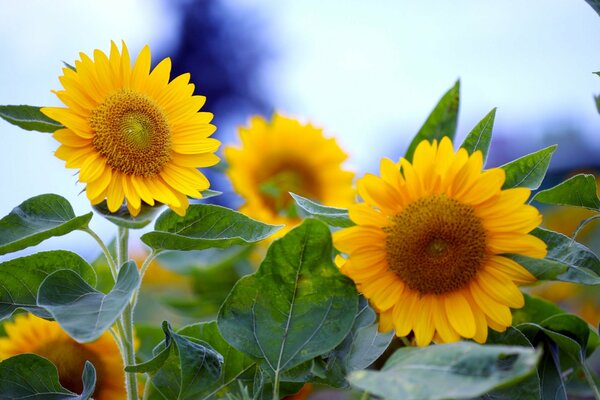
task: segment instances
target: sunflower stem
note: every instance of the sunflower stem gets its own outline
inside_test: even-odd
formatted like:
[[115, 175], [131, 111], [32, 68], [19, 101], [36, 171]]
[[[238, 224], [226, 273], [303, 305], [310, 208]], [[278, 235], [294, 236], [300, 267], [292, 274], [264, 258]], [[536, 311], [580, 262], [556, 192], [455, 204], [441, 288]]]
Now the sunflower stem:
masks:
[[582, 368], [585, 375], [587, 381], [589, 385], [592, 390], [595, 400], [600, 400], [600, 393], [592, 373], [584, 360], [582, 363]]
[[[133, 298], [132, 298], [120, 317], [120, 324], [117, 324], [120, 332], [123, 349], [125, 353], [123, 357], [126, 366], [135, 365], [135, 359], [134, 337], [133, 328]], [[128, 244], [129, 232], [128, 228], [119, 227], [117, 237], [117, 263], [119, 269], [128, 259]], [[138, 400], [138, 392], [137, 377], [135, 372], [126, 372], [126, 387], [128, 400]]]
[[276, 371], [275, 374], [273, 385], [273, 400], [278, 400], [280, 399], [279, 394], [279, 388], [280, 384], [279, 371]]
[[362, 394], [360, 398], [360, 400], [367, 400], [371, 397], [370, 396], [369, 392], [365, 390]]
[[117, 278], [117, 267], [114, 259], [109, 250], [105, 244], [99, 236], [90, 228], [86, 226], [87, 227], [80, 229], [89, 234], [97, 243], [101, 249], [107, 261], [110, 270], [115, 282]]

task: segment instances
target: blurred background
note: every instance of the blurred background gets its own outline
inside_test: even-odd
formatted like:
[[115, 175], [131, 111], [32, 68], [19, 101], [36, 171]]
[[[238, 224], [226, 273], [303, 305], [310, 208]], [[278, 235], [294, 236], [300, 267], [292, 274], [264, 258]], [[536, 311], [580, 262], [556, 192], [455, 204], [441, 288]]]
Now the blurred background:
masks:
[[[348, 167], [361, 174], [377, 171], [380, 157], [399, 158], [439, 98], [457, 79], [461, 79], [461, 105], [458, 129], [459, 142], [484, 115], [497, 106], [494, 136], [488, 166], [496, 166], [551, 144], [558, 143], [545, 186], [550, 186], [579, 171], [597, 173], [600, 168], [600, 119], [592, 95], [600, 93], [600, 78], [591, 72], [600, 70], [600, 18], [584, 1], [544, 0], [517, 1], [456, 0], [451, 2], [394, 0], [365, 1], [269, 0], [108, 0], [92, 2], [64, 0], [60, 2], [0, 0], [0, 104], [61, 105], [50, 91], [57, 88], [63, 62], [73, 63], [80, 51], [89, 54], [97, 48], [107, 52], [111, 41], [125, 40], [134, 55], [147, 43], [151, 47], [154, 65], [164, 57], [173, 58], [173, 76], [190, 71], [198, 93], [207, 96], [206, 110], [215, 113], [216, 137], [225, 144], [237, 143], [236, 128], [245, 124], [253, 113], [270, 117], [274, 109], [322, 127], [349, 153]], [[24, 131], [0, 120], [0, 183], [0, 217], [29, 197], [44, 193], [59, 193], [72, 203], [78, 215], [89, 212], [89, 204], [73, 171], [52, 155], [58, 144], [48, 134]], [[221, 254], [204, 270], [193, 253], [183, 258], [159, 260], [186, 276], [191, 274], [186, 265], [195, 264], [192, 280], [186, 280], [168, 270], [157, 270], [145, 283], [158, 292], [173, 284], [174, 292], [163, 294], [160, 302], [182, 318], [195, 320], [214, 314], [230, 286], [241, 275], [252, 270], [252, 266], [232, 263], [240, 249], [230, 249], [234, 256]], [[539, 287], [541, 293], [583, 315], [591, 323], [597, 325], [600, 315], [596, 293], [564, 287]], [[95, 244], [86, 234], [73, 233], [65, 237], [51, 239], [36, 248], [0, 257], [0, 261], [43, 249], [64, 248], [77, 251], [92, 260], [97, 256]], [[569, 235], [586, 215], [563, 209], [545, 209], [547, 226]], [[97, 216], [91, 226], [109, 243], [115, 228]], [[579, 239], [599, 251], [599, 231], [591, 225]], [[235, 201], [225, 179], [213, 175], [214, 188], [225, 192], [224, 201]], [[154, 306], [140, 308], [139, 317], [151, 319]], [[200, 304], [195, 293], [203, 293], [208, 301]], [[144, 254], [141, 247], [134, 251], [135, 258]]]

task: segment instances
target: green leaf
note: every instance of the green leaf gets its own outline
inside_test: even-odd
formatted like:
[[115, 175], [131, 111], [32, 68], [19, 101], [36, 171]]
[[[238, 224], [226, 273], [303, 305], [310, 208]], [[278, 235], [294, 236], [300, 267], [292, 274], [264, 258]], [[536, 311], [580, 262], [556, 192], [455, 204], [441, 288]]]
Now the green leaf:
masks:
[[42, 252], [0, 263], [0, 305], [0, 320], [10, 317], [15, 310], [21, 308], [45, 318], [52, 317], [44, 308], [38, 306], [37, 299], [38, 290], [43, 281], [51, 274], [57, 271], [67, 269], [77, 274], [86, 282], [91, 285], [95, 285], [96, 277], [93, 269], [88, 263], [75, 253], [59, 250], [61, 251], [52, 251]]
[[150, 374], [151, 383], [147, 387], [149, 399], [153, 398], [169, 400], [177, 400], [198, 399], [205, 388], [216, 380], [221, 373], [222, 356], [205, 342], [192, 337], [173, 332], [166, 320], [163, 324], [163, 330], [165, 334], [165, 340], [155, 348], [155, 358], [145, 363], [126, 367], [127, 372], [146, 372]]
[[105, 200], [100, 203], [93, 206], [94, 211], [114, 224], [122, 227], [134, 229], [139, 229], [143, 228], [152, 222], [158, 213], [162, 210], [163, 206], [162, 204], [152, 206], [142, 203], [141, 209], [138, 215], [134, 217], [129, 212], [126, 205], [121, 206], [116, 212], [112, 213], [108, 208], [106, 201]]
[[596, 211], [600, 211], [600, 200], [597, 194], [596, 180], [594, 176], [589, 174], [579, 174], [549, 189], [538, 192], [532, 199], [541, 203], [581, 207]]
[[237, 392], [238, 386], [237, 381], [241, 381], [246, 386], [250, 388], [253, 386], [253, 381], [257, 366], [256, 362], [241, 352], [229, 345], [223, 338], [218, 329], [216, 321], [211, 321], [187, 326], [178, 331], [179, 334], [197, 339], [208, 343], [214, 350], [223, 355], [223, 363], [221, 368], [221, 372], [217, 380], [206, 385], [201, 392], [198, 393], [198, 399], [224, 398], [227, 393]]
[[524, 293], [525, 305], [519, 309], [512, 310], [513, 316], [513, 325], [517, 326], [523, 323], [529, 322], [534, 323], [539, 323], [554, 315], [565, 314], [566, 312], [555, 304], [544, 299]]
[[586, 1], [594, 10], [599, 16], [600, 14], [600, 0], [586, 0]]
[[169, 209], [160, 215], [155, 224], [155, 231], [144, 234], [141, 238], [144, 243], [156, 250], [201, 250], [211, 248], [225, 248], [236, 245], [253, 243], [264, 239], [279, 230], [281, 226], [268, 225], [250, 218], [240, 213], [221, 206], [205, 204], [189, 205], [187, 213], [183, 218]]
[[323, 223], [313, 219], [307, 219], [299, 226], [271, 245], [265, 259], [257, 272], [239, 280], [222, 306], [218, 318], [219, 330], [229, 344], [258, 361], [261, 366], [277, 379], [282, 372], [330, 351], [340, 344], [351, 329], [357, 310], [357, 293], [352, 281], [342, 275], [332, 262], [332, 244], [329, 229]]
[[600, 284], [600, 261], [596, 255], [589, 249], [583, 245], [560, 233], [540, 228], [536, 228], [531, 234], [543, 240], [548, 245], [548, 252], [545, 259], [539, 259], [527, 257], [519, 255], [509, 255], [508, 257], [519, 263], [539, 279], [564, 281], [590, 285]]
[[56, 367], [48, 360], [34, 354], [22, 354], [7, 359], [0, 363], [0, 399], [14, 399], [57, 400], [86, 400], [92, 397], [96, 384], [96, 371], [90, 362], [86, 361], [82, 377], [83, 383], [83, 391], [81, 395], [77, 395], [61, 386]]
[[505, 385], [515, 384], [534, 371], [540, 354], [528, 347], [489, 345], [484, 346], [469, 342], [459, 342], [421, 348], [407, 347], [399, 349], [390, 357], [381, 371], [362, 370], [351, 373], [348, 378], [352, 386], [387, 399], [429, 399], [470, 398], [479, 396]]
[[12, 124], [20, 127], [26, 130], [52, 133], [59, 129], [63, 128], [63, 125], [49, 118], [40, 111], [40, 107], [25, 105], [7, 105], [3, 106], [0, 106], [0, 117]]
[[424, 140], [431, 141], [435, 139], [439, 141], [446, 136], [453, 140], [456, 132], [459, 105], [460, 81], [457, 81], [454, 86], [445, 93], [433, 110], [410, 144], [406, 152], [405, 157], [408, 161], [412, 161], [414, 153], [419, 143]]
[[460, 147], [464, 148], [469, 154], [473, 154], [476, 151], [481, 151], [483, 157], [484, 165], [486, 164], [487, 158], [492, 136], [492, 132], [496, 113], [496, 108], [494, 108], [477, 124], [467, 136]]
[[393, 331], [386, 333], [380, 333], [378, 329], [378, 325], [375, 312], [364, 298], [360, 296], [359, 305], [359, 309], [350, 332], [341, 344], [334, 349], [326, 358], [325, 371], [326, 375], [324, 379], [316, 379], [316, 382], [328, 384], [337, 387], [346, 387], [348, 384], [345, 378], [350, 372], [369, 367], [388, 347], [394, 335]]
[[[537, 400], [541, 399], [540, 386], [540, 378], [537, 373], [532, 373], [517, 385], [497, 389], [478, 398], [482, 400]], [[532, 344], [526, 336], [516, 328], [509, 326], [504, 332], [500, 333], [490, 330], [486, 344], [494, 344], [529, 347], [533, 349]]]
[[289, 192], [295, 201], [298, 208], [298, 211], [303, 217], [312, 216], [322, 221], [331, 226], [343, 228], [353, 226], [354, 224], [349, 218], [347, 209], [325, 206], [296, 194]]
[[36, 245], [51, 237], [64, 235], [72, 231], [86, 227], [92, 217], [92, 213], [79, 216], [75, 216], [72, 207], [66, 199], [56, 194], [45, 194], [28, 199], [14, 209], [6, 216], [0, 220], [0, 255], [12, 252]]
[[506, 179], [502, 189], [507, 189], [517, 187], [525, 187], [534, 190], [540, 186], [544, 178], [552, 156], [558, 145], [553, 145], [533, 153], [529, 154], [500, 167], [505, 170], [506, 175]]
[[46, 278], [39, 288], [38, 297], [38, 304], [48, 310], [66, 332], [77, 341], [82, 342], [93, 341], [113, 325], [128, 303], [134, 291], [141, 284], [136, 262], [130, 261], [121, 266], [114, 288], [107, 294], [98, 291], [88, 284], [75, 272], [68, 270], [63, 270], [55, 272]]
[[594, 98], [596, 106], [597, 111], [600, 113], [600, 95], [598, 96], [594, 96]]

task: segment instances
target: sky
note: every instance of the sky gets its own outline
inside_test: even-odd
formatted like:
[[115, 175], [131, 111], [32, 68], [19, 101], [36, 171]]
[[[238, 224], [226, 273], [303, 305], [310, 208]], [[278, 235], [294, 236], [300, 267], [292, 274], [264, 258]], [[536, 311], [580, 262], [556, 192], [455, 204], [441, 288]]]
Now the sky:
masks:
[[[271, 38], [275, 56], [270, 59], [262, 75], [262, 83], [279, 111], [323, 126], [327, 135], [335, 136], [350, 155], [349, 166], [358, 172], [375, 171], [382, 156], [398, 159], [439, 98], [457, 79], [461, 79], [461, 107], [457, 134], [460, 139], [493, 107], [498, 107], [492, 154], [499, 161], [507, 154], [519, 156], [542, 147], [546, 142], [558, 139], [566, 150], [577, 139], [588, 152], [579, 159], [587, 160], [600, 152], [599, 119], [592, 97], [600, 92], [600, 78], [592, 73], [600, 68], [600, 18], [584, 1], [544, 0], [518, 1], [456, 0], [451, 2], [395, 0], [359, 1], [225, 0], [234, 11], [262, 21], [266, 38]], [[72, 62], [81, 50], [88, 54], [97, 48], [108, 52], [110, 40], [125, 40], [133, 54], [148, 42], [154, 54], [166, 55], [176, 42], [180, 19], [173, 2], [152, 0], [100, 1], [61, 0], [60, 4], [43, 0], [0, 1], [0, 104], [60, 105], [50, 90], [59, 88], [58, 77], [63, 61]], [[1, 182], [0, 217], [26, 199], [41, 193], [58, 193], [70, 200], [79, 215], [89, 211], [89, 204], [73, 171], [65, 169], [62, 162], [52, 155], [58, 144], [48, 134], [24, 131], [0, 120], [0, 142], [4, 151], [0, 161]], [[93, 247], [92, 239], [80, 233], [48, 241], [42, 248]], [[107, 239], [114, 233], [111, 225], [96, 216], [91, 226]], [[567, 151], [556, 162], [566, 164], [574, 156]], [[564, 132], [581, 132], [578, 138]]]

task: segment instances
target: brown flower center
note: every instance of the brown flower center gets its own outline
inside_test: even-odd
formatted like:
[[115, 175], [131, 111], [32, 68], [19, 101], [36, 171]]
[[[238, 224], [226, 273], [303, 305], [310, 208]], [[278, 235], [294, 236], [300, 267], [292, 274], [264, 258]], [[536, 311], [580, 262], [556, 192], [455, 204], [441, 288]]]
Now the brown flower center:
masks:
[[421, 293], [441, 294], [459, 289], [469, 283], [483, 263], [486, 252], [486, 235], [480, 220], [475, 214], [472, 207], [450, 198], [443, 194], [422, 198], [412, 203], [391, 219], [391, 224], [384, 228], [386, 235], [386, 250], [389, 267], [412, 289]]
[[59, 339], [47, 342], [34, 350], [34, 353], [46, 358], [52, 362], [57, 368], [61, 385], [67, 389], [79, 394], [83, 391], [82, 375], [84, 367], [86, 361], [90, 361], [94, 366], [96, 370], [97, 379], [95, 397], [99, 396], [102, 389], [102, 379], [105, 373], [103, 364], [100, 360], [99, 356], [84, 346], [71, 339]]
[[149, 177], [154, 176], [160, 172], [164, 164], [170, 160], [171, 138], [171, 130], [165, 115], [155, 101], [143, 94], [129, 89], [121, 89], [106, 98], [102, 104], [92, 111], [89, 122], [96, 135], [93, 140], [93, 144], [101, 155], [105, 156], [108, 165], [114, 169], [126, 174]]

